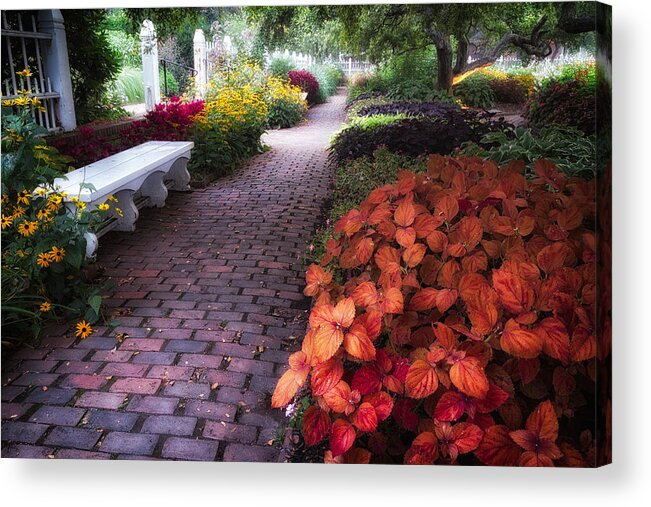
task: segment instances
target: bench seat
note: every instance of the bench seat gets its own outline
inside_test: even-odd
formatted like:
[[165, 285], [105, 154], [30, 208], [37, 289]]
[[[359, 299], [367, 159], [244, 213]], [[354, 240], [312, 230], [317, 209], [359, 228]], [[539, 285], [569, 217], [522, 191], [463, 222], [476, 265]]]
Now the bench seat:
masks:
[[139, 215], [139, 206], [163, 207], [169, 190], [186, 191], [190, 189], [190, 176], [187, 170], [187, 163], [190, 158], [194, 142], [158, 141], [150, 141], [118, 153], [77, 169], [54, 181], [54, 187], [57, 191], [68, 194], [65, 199], [67, 207], [74, 209], [74, 197], [83, 202], [90, 208], [96, 207], [106, 202], [111, 195], [117, 199], [116, 206], [122, 210], [122, 216], [115, 216], [101, 229], [95, 233], [87, 233], [86, 238], [87, 242], [86, 257], [93, 257], [99, 244], [97, 238], [112, 229], [120, 231], [134, 231], [136, 221]]

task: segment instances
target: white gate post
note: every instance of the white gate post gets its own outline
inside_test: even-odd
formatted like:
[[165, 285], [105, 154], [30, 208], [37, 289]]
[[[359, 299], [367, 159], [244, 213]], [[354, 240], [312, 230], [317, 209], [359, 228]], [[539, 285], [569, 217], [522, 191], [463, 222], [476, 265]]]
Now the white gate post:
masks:
[[64, 19], [59, 9], [41, 10], [38, 16], [40, 29], [44, 32], [52, 34], [51, 42], [47, 48], [45, 63], [45, 72], [49, 79], [53, 90], [59, 93], [58, 110], [59, 121], [63, 130], [73, 130], [77, 127], [68, 55], [66, 36], [65, 32]]
[[197, 72], [195, 77], [195, 81], [197, 92], [200, 97], [204, 96], [206, 84], [207, 84], [207, 51], [205, 35], [202, 29], [196, 29], [194, 34], [193, 41], [194, 67]]
[[352, 58], [349, 57], [348, 62], [348, 76], [349, 78], [352, 74]]
[[140, 33], [142, 62], [143, 66], [144, 89], [146, 110], [151, 112], [155, 106], [161, 101], [159, 67], [156, 31], [154, 26], [151, 20], [143, 21]]

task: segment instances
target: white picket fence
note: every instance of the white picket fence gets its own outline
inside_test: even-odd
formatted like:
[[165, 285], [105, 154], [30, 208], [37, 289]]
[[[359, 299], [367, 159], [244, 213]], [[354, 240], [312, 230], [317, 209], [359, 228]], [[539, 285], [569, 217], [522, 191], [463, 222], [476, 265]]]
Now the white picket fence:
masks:
[[273, 52], [265, 54], [265, 64], [268, 67], [273, 59], [278, 58], [283, 58], [292, 61], [297, 68], [302, 69], [306, 69], [315, 64], [319, 64], [332, 65], [342, 70], [347, 78], [354, 74], [370, 72], [374, 69], [374, 65], [367, 61], [360, 61], [344, 55], [340, 53], [336, 59], [332, 55], [324, 59], [320, 60], [310, 55], [287, 50], [282, 52], [277, 50]]

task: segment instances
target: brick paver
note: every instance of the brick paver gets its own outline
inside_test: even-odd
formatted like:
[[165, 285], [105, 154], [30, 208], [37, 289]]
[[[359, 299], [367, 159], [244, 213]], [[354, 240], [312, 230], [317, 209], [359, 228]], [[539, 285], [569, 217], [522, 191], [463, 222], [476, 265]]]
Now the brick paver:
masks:
[[340, 94], [309, 111], [307, 124], [265, 134], [264, 141], [274, 149], [253, 158], [239, 170], [208, 187], [188, 193], [171, 193], [163, 209], [143, 209], [135, 233], [112, 233], [102, 238], [98, 261], [114, 284], [105, 297], [107, 311], [121, 324], [114, 330], [99, 326], [88, 340], [75, 340], [69, 325], [50, 328], [39, 348], [19, 350], [4, 361], [2, 384], [2, 457], [219, 460], [224, 461], [277, 461], [281, 450], [275, 438], [280, 432], [283, 412], [270, 409], [270, 394], [305, 328], [309, 300], [302, 295], [304, 279], [300, 259], [318, 223], [332, 184], [332, 169], [328, 166], [326, 149], [330, 136], [342, 125], [344, 96]]

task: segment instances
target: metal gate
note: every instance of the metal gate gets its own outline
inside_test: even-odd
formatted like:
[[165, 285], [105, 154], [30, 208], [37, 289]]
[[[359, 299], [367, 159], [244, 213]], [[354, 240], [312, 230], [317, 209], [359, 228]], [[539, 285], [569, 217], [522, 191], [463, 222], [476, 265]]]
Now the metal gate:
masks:
[[[4, 12], [2, 14], [2, 22], [1, 35], [3, 39], [2, 70], [2, 100], [13, 100], [24, 96], [38, 98], [43, 106], [44, 111], [38, 108], [31, 107], [31, 115], [38, 124], [50, 131], [57, 130], [59, 125], [57, 115], [60, 94], [52, 90], [50, 80], [44, 72], [45, 66], [43, 57], [48, 50], [43, 46], [50, 43], [52, 37], [51, 33], [38, 32], [36, 15], [17, 12]], [[15, 73], [25, 70], [31, 71], [31, 76], [20, 76]]]

